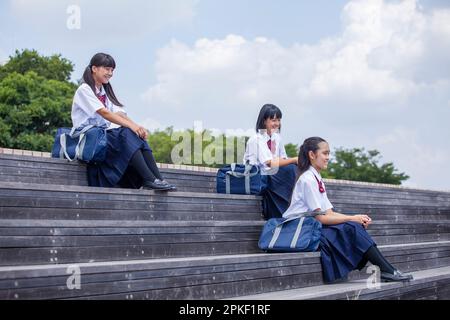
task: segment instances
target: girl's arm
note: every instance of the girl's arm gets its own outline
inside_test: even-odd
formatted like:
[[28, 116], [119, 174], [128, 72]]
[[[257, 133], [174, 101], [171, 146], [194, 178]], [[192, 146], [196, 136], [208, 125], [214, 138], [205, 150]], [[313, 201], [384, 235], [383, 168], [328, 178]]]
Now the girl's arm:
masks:
[[266, 164], [268, 166], [272, 168], [273, 167], [281, 167], [286, 166], [290, 164], [297, 164], [298, 162], [298, 158], [296, 157], [292, 158], [288, 158], [286, 159], [280, 158], [276, 158], [272, 160], [267, 161]]
[[140, 137], [145, 139], [148, 133], [147, 133], [146, 129], [138, 125], [122, 115], [123, 114], [114, 113], [110, 112], [107, 108], [102, 108], [98, 110], [97, 109], [97, 113], [107, 120], [116, 124], [120, 125], [124, 127], [128, 127]]
[[124, 113], [119, 111], [120, 112], [116, 112], [116, 114], [128, 121], [130, 122], [136, 126], [143, 128], [144, 132], [141, 133], [144, 134], [143, 138], [146, 139], [147, 139], [148, 133], [148, 131], [144, 128], [140, 126], [134, 122]]
[[371, 219], [371, 218], [366, 215], [347, 215], [335, 212], [331, 209], [328, 209], [325, 215], [317, 215], [315, 218], [320, 222], [325, 225], [333, 225], [348, 222], [354, 222], [362, 224], [366, 229], [372, 220]]

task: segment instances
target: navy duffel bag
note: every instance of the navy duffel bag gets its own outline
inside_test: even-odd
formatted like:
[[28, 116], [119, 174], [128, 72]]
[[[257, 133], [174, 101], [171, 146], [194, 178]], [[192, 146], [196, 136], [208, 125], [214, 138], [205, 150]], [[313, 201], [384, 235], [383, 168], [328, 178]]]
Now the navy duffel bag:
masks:
[[106, 157], [107, 145], [107, 135], [105, 127], [100, 127], [89, 125], [80, 130], [76, 130], [68, 128], [59, 128], [55, 136], [55, 141], [52, 150], [52, 157], [61, 159], [65, 158], [71, 161], [78, 160], [90, 163], [96, 163], [104, 161]]
[[[313, 252], [317, 250], [320, 242], [322, 224], [312, 216], [307, 216], [303, 215], [289, 218], [270, 218], [265, 224], [258, 243], [259, 248], [267, 252]], [[321, 212], [313, 214], [321, 214]]]
[[249, 194], [259, 195], [266, 188], [266, 176], [260, 174], [259, 167], [248, 164], [240, 164], [232, 163], [234, 164], [227, 165], [219, 169], [216, 176], [216, 189], [218, 193], [235, 194], [244, 194], [251, 195]]

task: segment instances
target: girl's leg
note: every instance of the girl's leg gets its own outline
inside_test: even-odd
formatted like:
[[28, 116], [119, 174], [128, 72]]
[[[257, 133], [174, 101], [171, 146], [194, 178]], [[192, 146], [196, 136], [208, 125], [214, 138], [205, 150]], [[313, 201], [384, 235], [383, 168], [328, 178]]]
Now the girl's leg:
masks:
[[392, 274], [394, 273], [395, 269], [385, 258], [376, 246], [371, 246], [367, 252], [366, 251], [365, 256], [367, 259], [369, 261], [374, 265], [378, 266], [380, 268], [381, 272], [384, 272]]
[[385, 281], [408, 281], [413, 279], [413, 276], [408, 274], [404, 274], [392, 266], [385, 258], [376, 246], [372, 246], [365, 254], [365, 258], [373, 264], [379, 267], [381, 271], [381, 279]]
[[140, 174], [143, 179], [143, 189], [169, 190], [175, 190], [175, 187], [157, 179], [153, 173], [148, 166], [145, 160], [141, 148], [135, 152], [129, 164]]
[[151, 151], [147, 150], [143, 150], [145, 151], [142, 151], [143, 157], [147, 166], [155, 177], [160, 180], [164, 180], [161, 175], [159, 170], [156, 164], [156, 162]]
[[134, 154], [130, 161], [130, 165], [140, 174], [144, 181], [144, 183], [147, 182], [151, 182], [155, 181], [156, 178], [152, 171], [149, 168], [145, 160], [142, 152], [139, 148]]
[[156, 164], [156, 162], [151, 151], [147, 150], [143, 150], [145, 151], [142, 151], [143, 157], [148, 167], [152, 172], [155, 177], [160, 181], [160, 183], [168, 188], [168, 190], [175, 191], [177, 187], [171, 184], [170, 184], [164, 180]]
[[278, 172], [273, 175], [266, 176], [267, 182], [267, 186], [263, 193], [263, 215], [267, 220], [274, 217], [279, 218], [286, 211], [289, 206], [291, 197], [296, 181], [296, 166], [293, 164], [283, 167], [279, 167]]

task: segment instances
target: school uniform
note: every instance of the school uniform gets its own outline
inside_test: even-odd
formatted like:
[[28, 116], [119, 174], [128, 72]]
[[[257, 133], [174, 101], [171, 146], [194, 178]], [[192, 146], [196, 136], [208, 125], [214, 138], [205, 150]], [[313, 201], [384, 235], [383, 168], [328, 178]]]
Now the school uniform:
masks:
[[266, 187], [262, 194], [263, 198], [263, 214], [266, 219], [274, 217], [281, 217], [282, 214], [289, 206], [290, 199], [295, 182], [297, 166], [293, 164], [276, 168], [269, 167], [266, 162], [277, 158], [288, 159], [280, 133], [274, 133], [270, 136], [265, 132], [258, 132], [248, 140], [243, 160], [243, 162], [258, 166], [264, 180]]
[[88, 125], [93, 125], [106, 128], [107, 132], [107, 147], [106, 158], [104, 162], [96, 164], [88, 164], [87, 169], [89, 186], [106, 187], [119, 187], [138, 188], [142, 186], [143, 181], [139, 174], [130, 167], [129, 163], [134, 153], [140, 149], [152, 151], [146, 141], [135, 134], [132, 130], [110, 122], [97, 113], [98, 110], [105, 108], [114, 113], [121, 112], [126, 114], [125, 108], [114, 105], [109, 99], [102, 85], [100, 91], [97, 87], [95, 95], [89, 85], [82, 83], [75, 93], [73, 101], [71, 114], [73, 125], [78, 130]]
[[[356, 269], [361, 270], [368, 262], [364, 255], [370, 247], [376, 244], [361, 224], [354, 222], [348, 222], [335, 225], [322, 225], [322, 230], [319, 248], [321, 252], [321, 262], [324, 280], [328, 283], [346, 278], [349, 272]], [[293, 191], [291, 204], [282, 217], [287, 218], [307, 212], [314, 211], [318, 209], [324, 211], [334, 208], [328, 199], [324, 183], [320, 174], [316, 169], [311, 166], [308, 170], [301, 175], [297, 182]], [[321, 185], [323, 192], [319, 191]]]

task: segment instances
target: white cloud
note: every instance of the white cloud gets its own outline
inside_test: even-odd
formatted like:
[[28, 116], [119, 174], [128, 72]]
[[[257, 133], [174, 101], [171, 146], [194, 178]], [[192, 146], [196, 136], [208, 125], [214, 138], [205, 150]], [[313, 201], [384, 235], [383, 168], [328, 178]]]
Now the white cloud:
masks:
[[[175, 40], [159, 51], [156, 65], [158, 82], [148, 90], [145, 96], [148, 101], [160, 101], [173, 106], [179, 106], [193, 98], [197, 100], [199, 94], [205, 95], [203, 88], [207, 88], [215, 93], [224, 93], [227, 98], [233, 95], [245, 104], [264, 100], [264, 96], [273, 97], [290, 94], [292, 100], [304, 103], [325, 99], [333, 101], [337, 98], [348, 103], [404, 101], [416, 88], [421, 83], [414, 77], [426, 67], [435, 62], [431, 59], [443, 51], [449, 53], [450, 46], [443, 47], [441, 41], [436, 41], [442, 47], [438, 52], [434, 50], [436, 46], [429, 46], [430, 37], [439, 38], [445, 34], [445, 27], [441, 28], [447, 12], [435, 12], [432, 16], [427, 16], [419, 10], [415, 1], [411, 0], [387, 4], [381, 0], [351, 1], [345, 8], [342, 19], [345, 26], [343, 34], [339, 37], [324, 40], [314, 46], [295, 44], [290, 47], [283, 47], [275, 41], [262, 38], [249, 40], [237, 35], [230, 35], [223, 39], [200, 39], [191, 47]], [[441, 76], [448, 76], [439, 68]]]
[[[157, 52], [156, 81], [141, 97], [150, 105], [159, 107], [158, 117], [165, 122], [191, 123], [195, 120], [203, 120], [206, 125], [222, 128], [247, 128], [252, 125], [262, 104], [270, 102], [281, 106], [284, 113], [284, 129], [289, 141], [297, 143], [310, 135], [323, 135], [333, 140], [334, 145], [376, 147], [387, 156], [387, 160], [406, 165], [401, 170], [412, 176], [412, 180], [423, 186], [430, 185], [422, 171], [426, 168], [418, 162], [407, 162], [419, 150], [425, 150], [441, 160], [444, 156], [439, 150], [450, 133], [446, 123], [449, 113], [447, 102], [450, 97], [450, 43], [449, 10], [441, 9], [428, 13], [423, 11], [415, 0], [392, 1], [374, 0], [355, 0], [348, 3], [342, 13], [343, 32], [335, 37], [323, 39], [314, 45], [295, 43], [290, 46], [283, 46], [273, 39], [259, 38], [251, 40], [238, 35], [229, 35], [222, 39], [199, 39], [192, 45], [173, 40]], [[409, 140], [393, 128], [417, 127], [416, 140]], [[392, 147], [395, 143], [382, 143], [388, 134], [393, 132], [395, 140], [405, 144], [408, 154]], [[438, 137], [432, 141], [422, 138], [431, 136]], [[446, 173], [446, 181], [450, 180], [450, 173]], [[433, 172], [442, 171], [436, 167]]]

